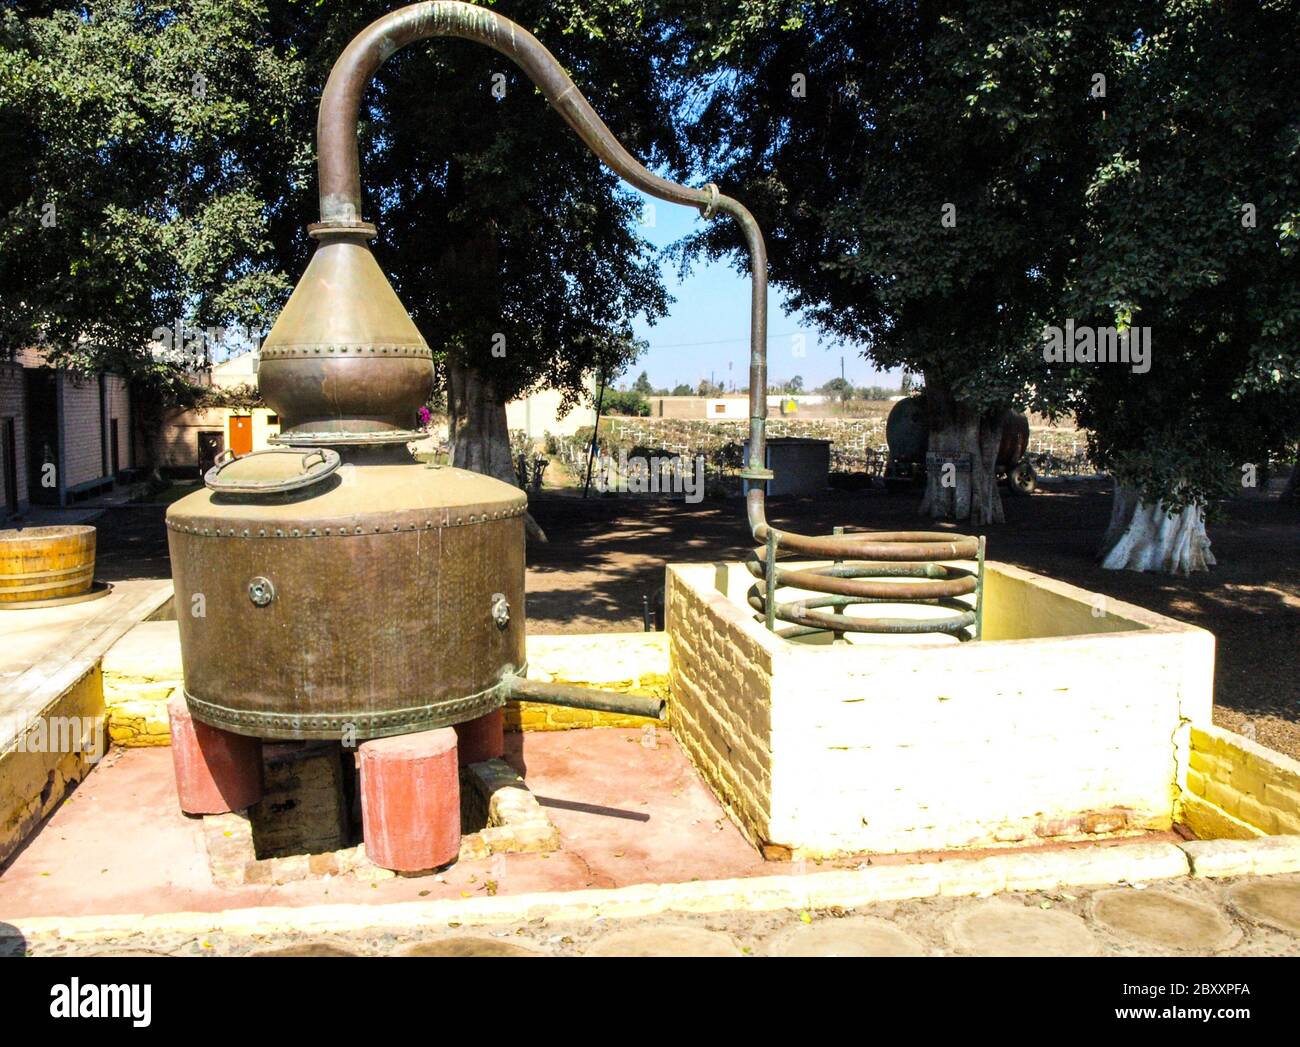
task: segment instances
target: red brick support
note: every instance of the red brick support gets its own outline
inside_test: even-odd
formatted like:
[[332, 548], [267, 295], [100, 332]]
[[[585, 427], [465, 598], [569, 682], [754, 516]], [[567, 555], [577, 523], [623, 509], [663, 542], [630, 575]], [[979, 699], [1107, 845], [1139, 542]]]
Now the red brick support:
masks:
[[363, 830], [366, 853], [375, 866], [401, 872], [415, 872], [437, 868], [455, 860], [459, 853], [461, 831], [457, 734], [451, 727], [364, 742], [359, 748]]
[[263, 793], [262, 743], [260, 739], [236, 734], [193, 720], [182, 694], [178, 691], [168, 703], [171, 745], [180, 810], [188, 814], [218, 814], [242, 810], [261, 800]]
[[455, 725], [459, 751], [459, 762], [462, 766], [502, 757], [504, 753], [504, 710], [500, 708], [481, 717]]

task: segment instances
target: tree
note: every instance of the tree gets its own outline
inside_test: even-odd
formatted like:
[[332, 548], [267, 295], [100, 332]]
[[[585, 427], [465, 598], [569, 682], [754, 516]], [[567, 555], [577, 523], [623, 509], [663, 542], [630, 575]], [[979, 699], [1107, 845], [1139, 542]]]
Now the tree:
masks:
[[633, 385], [633, 389], [644, 396], [652, 395], [655, 391], [648, 378], [647, 372], [643, 370], [638, 377]]
[[802, 376], [796, 375], [785, 383], [785, 391], [792, 394], [798, 394], [802, 393], [804, 384]]
[[1107, 118], [1092, 125], [1093, 150], [1101, 159], [1087, 188], [1088, 214], [1070, 284], [1070, 314], [1082, 325], [1149, 331], [1148, 360], [1142, 365], [1077, 363], [1060, 368], [1052, 386], [1089, 431], [1090, 456], [1116, 477], [1112, 520], [1103, 543], [1103, 566], [1188, 574], [1214, 564], [1204, 521], [1218, 499], [1261, 481], [1271, 456], [1283, 456], [1300, 433], [1300, 352], [1294, 335], [1300, 320], [1300, 123], [1293, 103], [1300, 62], [1294, 47], [1294, 12], [1290, 4], [1225, 5], [1199, 0], [1167, 0], [1143, 8], [1139, 29], [1108, 64]]
[[24, 16], [8, 4], [0, 13], [0, 207], [8, 217], [0, 232], [0, 355], [42, 344], [51, 363], [82, 370], [111, 369], [130, 375], [137, 386], [135, 417], [159, 419], [161, 405], [190, 391], [179, 360], [153, 357], [148, 346], [155, 331], [266, 324], [290, 286], [285, 255], [276, 245], [276, 231], [300, 224], [286, 189], [307, 176], [310, 157], [297, 128], [303, 66], [299, 53], [276, 38], [265, 4], [257, 0], [224, 0], [190, 5], [108, 0], [88, 11], [80, 4], [46, 4], [40, 16]]
[[608, 414], [634, 416], [648, 416], [650, 412], [650, 405], [643, 395], [635, 390], [628, 390], [606, 389], [603, 400], [603, 411]]
[[827, 396], [847, 403], [853, 396], [854, 390], [852, 384], [845, 379], [836, 377], [826, 382], [818, 391]]
[[[304, 226], [315, 219], [315, 105], [332, 63], [357, 31], [392, 7], [387, 1], [204, 0], [203, 4], [107, 1], [91, 8], [67, 2], [43, 18], [0, 11], [0, 100], [6, 149], [0, 160], [0, 189], [7, 212], [21, 219], [0, 231], [0, 271], [7, 291], [0, 305], [0, 343], [10, 348], [43, 337], [68, 361], [152, 373], [148, 336], [179, 317], [190, 327], [245, 323], [267, 328], [311, 250]], [[617, 372], [641, 351], [631, 336], [633, 315], [662, 316], [668, 301], [656, 263], [636, 228], [641, 208], [506, 59], [483, 46], [449, 38], [405, 50], [386, 62], [362, 107], [361, 143], [365, 214], [379, 225], [376, 255], [437, 357], [448, 393], [455, 462], [513, 482], [503, 406], [507, 400], [545, 384], [562, 390], [567, 407], [582, 397], [591, 371]], [[640, 2], [576, 0], [555, 4], [511, 0], [494, 6], [540, 35], [631, 151], [655, 164], [677, 159], [668, 103], [654, 88], [664, 38]], [[59, 220], [50, 230], [39, 224], [47, 202]]]
[[695, 390], [684, 382], [673, 387], [671, 394], [673, 396], [690, 396], [695, 395]]
[[[994, 468], [1005, 406], [1023, 403], [1044, 366], [1036, 341], [1058, 295], [1088, 171], [1077, 151], [1099, 110], [1087, 87], [1109, 45], [1111, 22], [1094, 12], [1006, 0], [975, 5], [788, 3], [749, 0], [682, 14], [683, 34], [692, 57], [679, 87], [682, 102], [695, 101], [688, 138], [703, 154], [717, 183], [752, 208], [769, 239], [772, 282], [787, 291], [787, 301], [834, 338], [859, 342], [880, 368], [904, 366], [925, 376], [932, 451], [970, 464], [950, 489], [932, 469], [922, 510], [983, 524], [1003, 517]], [[691, 252], [744, 259], [732, 229], [719, 222], [689, 243]], [[712, 90], [701, 98], [691, 77], [712, 70]]]

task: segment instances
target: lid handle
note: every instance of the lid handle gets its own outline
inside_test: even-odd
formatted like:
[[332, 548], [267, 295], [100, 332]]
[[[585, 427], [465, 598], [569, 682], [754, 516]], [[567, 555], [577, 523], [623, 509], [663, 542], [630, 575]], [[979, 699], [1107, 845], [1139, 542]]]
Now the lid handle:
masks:
[[[228, 450], [220, 453], [204, 477], [204, 484], [217, 493], [252, 495], [278, 493], [302, 489], [318, 483], [333, 473], [341, 462], [338, 452], [328, 448], [314, 449], [305, 453], [293, 448], [272, 448], [257, 451], [238, 457]], [[267, 455], [298, 458], [299, 471], [295, 473], [246, 478], [240, 478], [222, 474], [230, 465]]]

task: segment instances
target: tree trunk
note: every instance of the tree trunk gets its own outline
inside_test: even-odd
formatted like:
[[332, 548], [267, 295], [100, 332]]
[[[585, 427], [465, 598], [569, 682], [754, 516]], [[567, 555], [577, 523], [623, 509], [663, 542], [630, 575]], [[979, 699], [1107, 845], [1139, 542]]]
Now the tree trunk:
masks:
[[1281, 494], [1280, 498], [1293, 500], [1300, 499], [1300, 459], [1292, 465], [1289, 478]]
[[1205, 528], [1204, 506], [1194, 502], [1173, 515], [1166, 512], [1161, 501], [1149, 506], [1142, 500], [1138, 490], [1116, 482], [1111, 519], [1102, 546], [1102, 566], [1107, 569], [1150, 570], [1185, 576], [1197, 571], [1204, 571], [1216, 563]]
[[[449, 437], [451, 448], [451, 463], [454, 467], [475, 471], [513, 485], [519, 486], [512, 458], [505, 404], [496, 394], [490, 381], [483, 378], [477, 370], [448, 358], [446, 365], [448, 393]], [[525, 526], [529, 536], [539, 541], [547, 541], [546, 535], [529, 513], [525, 518]]]
[[967, 521], [977, 526], [1003, 522], [1004, 514], [1000, 490], [997, 481], [996, 461], [1001, 439], [1001, 412], [981, 413], [955, 398], [945, 383], [927, 374], [925, 392], [929, 423], [928, 454], [939, 456], [940, 462], [928, 457], [926, 488], [920, 511], [936, 519]]
[[[515, 486], [520, 486], [511, 453], [505, 403], [491, 380], [471, 364], [449, 352], [445, 363], [451, 456], [452, 466], [481, 473]], [[490, 223], [471, 230], [464, 242], [452, 237], [445, 242], [439, 259], [442, 278], [452, 282], [463, 280], [488, 291], [499, 286], [500, 263], [496, 227]], [[458, 198], [464, 191], [463, 168], [455, 161], [448, 175], [450, 198]], [[525, 513], [525, 526], [528, 536], [543, 543], [548, 540], [530, 513]], [[498, 316], [500, 303], [489, 294], [489, 302], [481, 307]]]

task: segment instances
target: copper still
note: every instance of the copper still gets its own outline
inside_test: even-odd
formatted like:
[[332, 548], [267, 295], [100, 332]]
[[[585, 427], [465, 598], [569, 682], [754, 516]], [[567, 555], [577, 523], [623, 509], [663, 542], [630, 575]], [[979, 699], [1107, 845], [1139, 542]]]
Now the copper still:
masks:
[[[918, 562], [974, 555], [976, 539], [950, 534], [805, 536], [769, 528], [765, 514], [765, 462], [767, 261], [762, 235], [751, 213], [716, 187], [690, 188], [654, 175], [626, 152], [545, 46], [523, 28], [485, 7], [438, 0], [401, 8], [373, 22], [349, 44], [332, 69], [318, 109], [318, 157], [321, 221], [308, 229], [319, 246], [261, 349], [259, 383], [263, 399], [283, 420], [277, 448], [219, 460], [205, 477], [205, 488], [173, 504], [166, 514], [188, 704], [195, 719], [233, 732], [272, 739], [363, 739], [443, 727], [486, 715], [513, 696], [544, 702], [659, 717], [662, 701], [525, 679], [524, 493], [507, 483], [455, 468], [423, 465], [409, 452], [416, 412], [433, 387], [432, 354], [368, 248], [377, 228], [362, 219], [356, 130], [361, 99], [373, 74], [397, 49], [434, 36], [453, 36], [482, 42], [518, 64], [588, 147], [629, 184], [657, 198], [733, 217], [750, 254], [752, 291], [749, 444], [747, 514], [755, 540], [753, 604], [761, 620], [793, 623], [793, 632], [873, 630], [871, 623], [841, 614], [847, 605], [881, 599], [879, 574], [917, 578], [908, 595], [925, 603], [975, 589], [970, 573]], [[775, 559], [791, 555], [832, 559], [835, 565], [791, 580], [826, 596], [781, 604], [774, 597], [783, 575]], [[854, 563], [861, 556], [888, 563]]]

